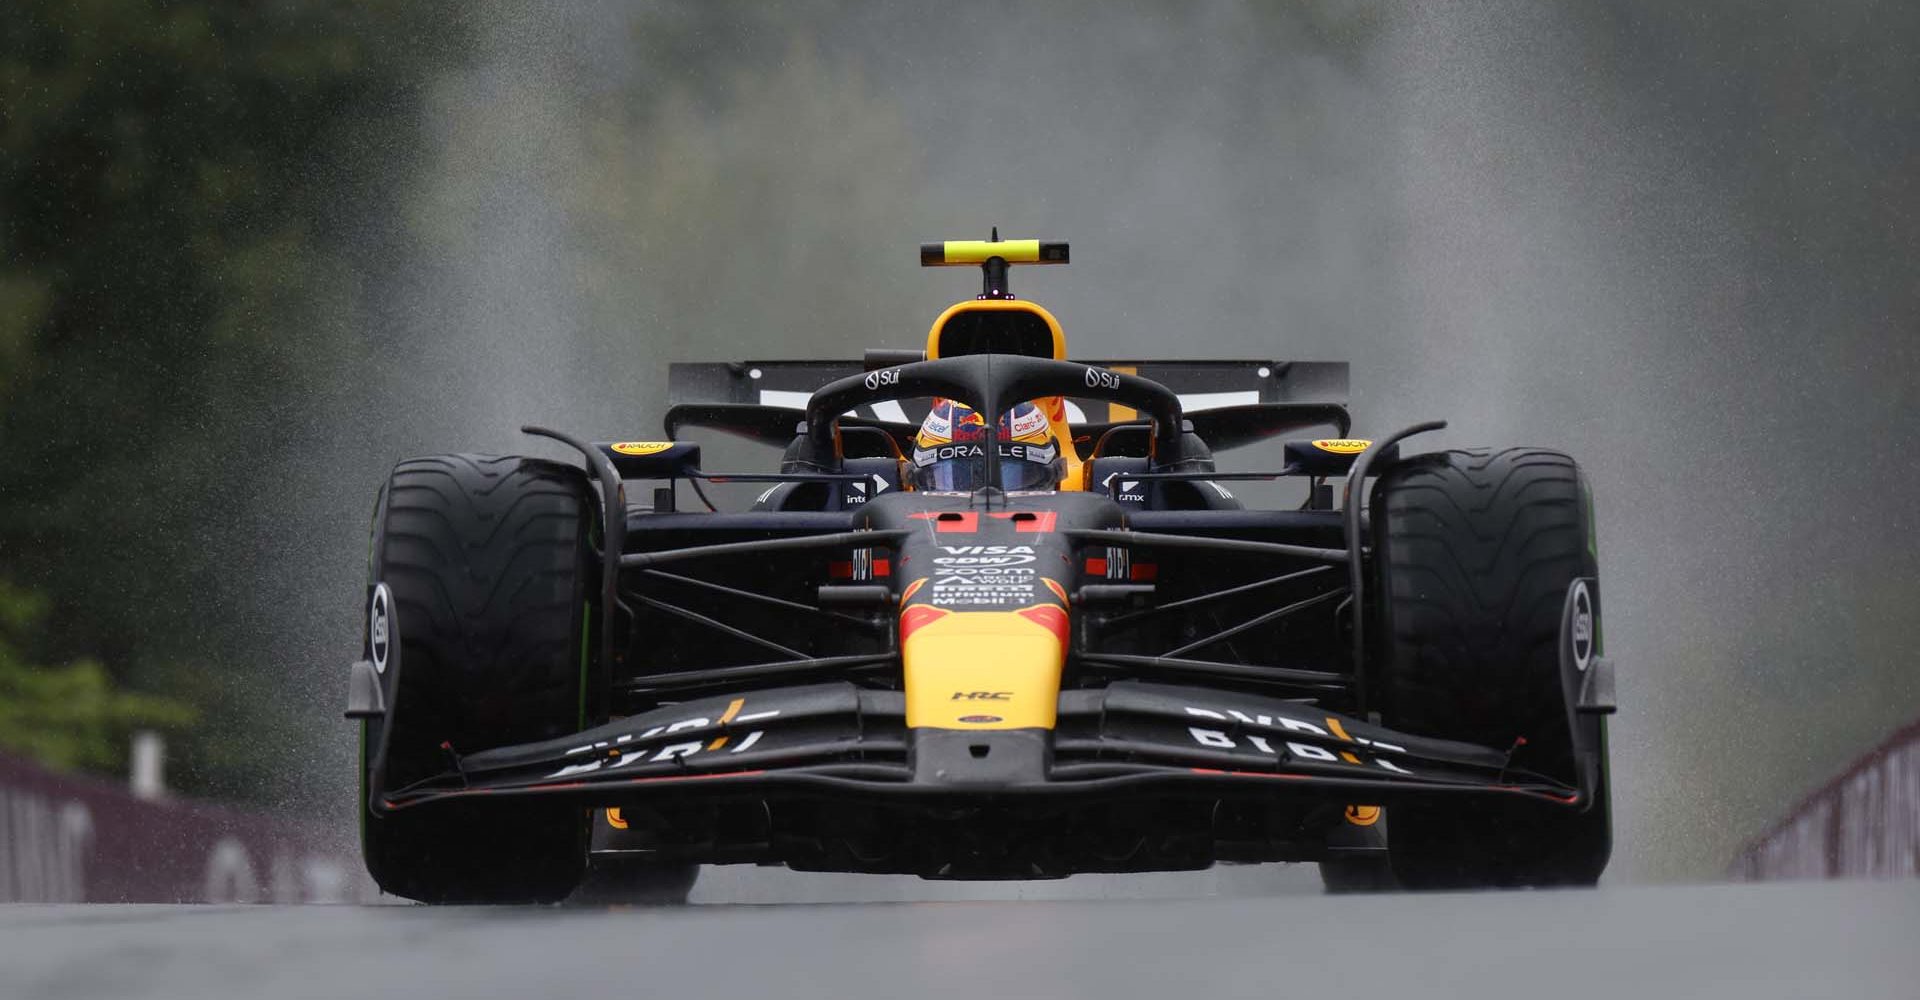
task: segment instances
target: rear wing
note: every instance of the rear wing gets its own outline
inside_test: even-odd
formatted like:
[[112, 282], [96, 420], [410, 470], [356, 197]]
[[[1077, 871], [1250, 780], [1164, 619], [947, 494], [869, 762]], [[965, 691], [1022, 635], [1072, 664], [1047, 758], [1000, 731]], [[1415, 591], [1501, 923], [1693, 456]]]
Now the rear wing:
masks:
[[[1280, 362], [1265, 360], [1080, 360], [1084, 364], [1135, 374], [1161, 383], [1178, 394], [1185, 412], [1267, 403], [1311, 403], [1344, 406], [1348, 398], [1348, 362]], [[671, 363], [668, 371], [671, 404], [726, 403], [803, 408], [814, 390], [834, 380], [869, 370], [869, 365], [860, 360], [764, 361]], [[899, 400], [858, 407], [853, 415], [873, 420], [917, 424], [925, 417], [926, 400]], [[1068, 398], [1067, 413], [1069, 424], [1093, 424], [1132, 419], [1134, 414], [1106, 401]], [[876, 353], [887, 365], [905, 360]]]

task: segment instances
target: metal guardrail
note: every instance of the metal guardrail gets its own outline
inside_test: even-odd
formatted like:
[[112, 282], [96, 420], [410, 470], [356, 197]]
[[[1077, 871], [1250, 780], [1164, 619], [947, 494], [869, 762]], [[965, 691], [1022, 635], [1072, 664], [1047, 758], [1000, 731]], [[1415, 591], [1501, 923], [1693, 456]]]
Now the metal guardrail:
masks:
[[1920, 719], [1899, 730], [1805, 800], [1766, 833], [1747, 844], [1727, 871], [1731, 878], [1744, 881], [1834, 878], [1909, 878], [1920, 876]]
[[55, 772], [22, 758], [0, 755], [0, 902], [342, 902], [375, 898], [375, 891], [351, 851], [350, 839], [331, 836], [330, 825], [315, 817], [281, 816], [183, 799], [137, 797], [128, 786], [101, 777]]

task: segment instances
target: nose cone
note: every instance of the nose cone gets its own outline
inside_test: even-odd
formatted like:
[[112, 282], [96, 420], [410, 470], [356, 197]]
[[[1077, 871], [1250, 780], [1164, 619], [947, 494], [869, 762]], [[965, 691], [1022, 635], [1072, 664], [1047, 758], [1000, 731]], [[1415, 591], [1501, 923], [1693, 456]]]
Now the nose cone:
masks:
[[922, 604], [908, 606], [901, 615], [902, 652], [907, 698], [907, 725], [912, 728], [983, 730], [1054, 727], [1066, 647], [1067, 621], [1065, 609], [1052, 603], [1005, 611], [956, 611]]
[[1118, 527], [1121, 509], [1102, 495], [1079, 493], [1005, 494], [985, 491], [968, 496], [910, 493], [877, 498], [860, 513], [867, 524], [880, 529], [907, 529], [898, 552], [898, 576], [906, 582], [900, 593], [899, 635], [908, 727], [923, 730], [972, 731], [1026, 729], [1044, 732], [1054, 728], [1070, 637], [1070, 585], [1076, 577], [1071, 529]]

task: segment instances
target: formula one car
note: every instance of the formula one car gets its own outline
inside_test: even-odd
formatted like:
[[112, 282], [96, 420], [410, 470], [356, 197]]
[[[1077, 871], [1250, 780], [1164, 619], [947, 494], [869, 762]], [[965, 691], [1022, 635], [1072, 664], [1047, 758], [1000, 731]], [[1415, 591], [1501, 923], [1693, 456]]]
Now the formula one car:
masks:
[[[1066, 263], [1067, 244], [998, 239], [925, 245], [922, 264], [981, 266], [984, 290], [936, 318], [923, 351], [869, 351], [864, 360], [673, 364], [665, 440], [594, 443], [543, 427], [524, 430], [570, 447], [580, 462], [449, 454], [399, 462], [373, 512], [364, 656], [352, 665], [348, 717], [362, 720], [361, 817], [365, 863], [383, 890], [432, 903], [565, 899], [591, 867], [638, 894], [684, 896], [698, 864], [751, 863], [944, 879], [1029, 879], [1276, 861], [1318, 861], [1329, 889], [1581, 885], [1598, 879], [1612, 849], [1605, 718], [1613, 709], [1613, 665], [1603, 656], [1592, 507], [1586, 479], [1568, 456], [1539, 448], [1401, 454], [1402, 440], [1445, 425], [1426, 422], [1371, 441], [1350, 436], [1344, 362], [1071, 360], [1055, 316], [1007, 291], [1010, 265]], [[777, 473], [709, 472], [684, 432], [701, 428], [783, 448]], [[1253, 479], [1305, 487], [1297, 509], [1247, 510], [1226, 484]], [[1220, 472], [1214, 453], [1264, 441], [1285, 457], [1277, 470]], [[708, 483], [767, 483], [749, 511], [713, 511]]]

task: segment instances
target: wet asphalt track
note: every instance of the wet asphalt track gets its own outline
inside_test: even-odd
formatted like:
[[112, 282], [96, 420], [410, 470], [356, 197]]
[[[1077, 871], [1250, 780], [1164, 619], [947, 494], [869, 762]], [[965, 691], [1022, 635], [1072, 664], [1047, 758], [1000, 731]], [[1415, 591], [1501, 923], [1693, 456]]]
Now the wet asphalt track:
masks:
[[0, 996], [6, 999], [179, 997], [747, 998], [1084, 997], [1114, 998], [1329, 997], [1771, 998], [1775, 997], [1920, 998], [1920, 881], [1603, 889], [1589, 892], [1323, 898], [1310, 896], [690, 906], [683, 908], [432, 909], [406, 906], [258, 907], [0, 906]]

